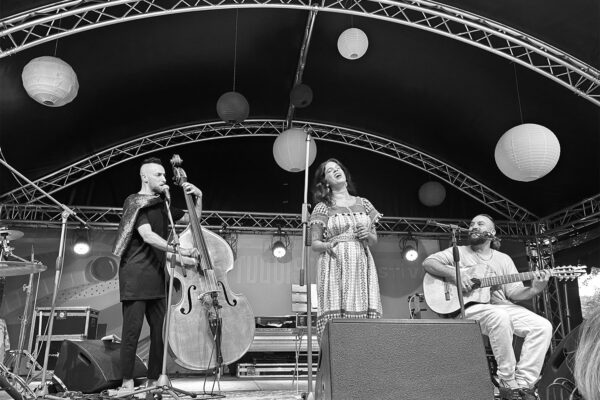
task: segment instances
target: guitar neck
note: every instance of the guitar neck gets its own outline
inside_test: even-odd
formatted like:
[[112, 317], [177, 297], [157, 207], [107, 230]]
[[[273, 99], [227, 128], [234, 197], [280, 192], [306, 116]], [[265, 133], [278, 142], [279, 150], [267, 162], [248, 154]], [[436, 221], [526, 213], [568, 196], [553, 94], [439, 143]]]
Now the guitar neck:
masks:
[[500, 285], [510, 283], [531, 280], [535, 278], [534, 272], [526, 272], [515, 274], [499, 276], [493, 276], [489, 277], [481, 278], [481, 282], [480, 287], [488, 287], [496, 285]]

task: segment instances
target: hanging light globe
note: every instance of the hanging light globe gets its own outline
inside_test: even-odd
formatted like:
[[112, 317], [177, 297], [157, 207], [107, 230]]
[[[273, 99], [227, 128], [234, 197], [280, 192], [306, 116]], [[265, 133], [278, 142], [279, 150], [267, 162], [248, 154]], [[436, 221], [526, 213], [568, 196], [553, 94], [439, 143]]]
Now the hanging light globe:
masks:
[[76, 97], [78, 93], [79, 85], [76, 74], [70, 65], [58, 58], [49, 56], [42, 56], [32, 60], [23, 68], [22, 75], [22, 81], [25, 89], [29, 96], [39, 103], [51, 107], [59, 107], [69, 103]]
[[249, 103], [243, 95], [237, 92], [231, 91], [232, 92], [227, 92], [220, 96], [217, 102], [216, 107], [217, 113], [223, 121], [232, 123], [245, 121], [249, 114]]
[[366, 52], [368, 48], [368, 37], [363, 31], [357, 28], [350, 28], [340, 34], [337, 44], [338, 50], [343, 57], [347, 59], [354, 60], [361, 58]]
[[313, 99], [313, 94], [312, 90], [309, 85], [303, 84], [297, 84], [292, 90], [290, 94], [290, 100], [292, 104], [293, 104], [295, 108], [304, 108], [310, 105]]
[[435, 181], [431, 181], [423, 184], [420, 188], [418, 192], [418, 196], [421, 203], [426, 206], [431, 207], [439, 206], [444, 200], [446, 196], [446, 191], [444, 187], [441, 183]]
[[[306, 152], [306, 142], [307, 134], [303, 129], [297, 128], [292, 128], [282, 132], [276, 139], [273, 145], [273, 153], [276, 163], [285, 170], [291, 172], [299, 172], [305, 170]], [[317, 150], [314, 138], [311, 137], [309, 148], [309, 167], [313, 163], [316, 157]]]
[[556, 136], [547, 128], [541, 125], [528, 123], [519, 125], [508, 130], [499, 140], [495, 149], [495, 161], [501, 172], [509, 178], [517, 181], [528, 182], [541, 178], [550, 172], [556, 165], [560, 156], [560, 144]]

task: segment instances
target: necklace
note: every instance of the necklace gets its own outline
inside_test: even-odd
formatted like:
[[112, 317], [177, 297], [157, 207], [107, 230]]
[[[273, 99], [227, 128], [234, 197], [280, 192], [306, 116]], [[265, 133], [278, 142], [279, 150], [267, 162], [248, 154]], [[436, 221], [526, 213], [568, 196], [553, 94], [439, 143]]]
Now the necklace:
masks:
[[490, 261], [492, 258], [494, 254], [494, 250], [492, 248], [491, 251], [489, 258], [485, 258], [480, 255], [479, 252], [475, 252], [476, 255], [480, 260], [485, 261]]

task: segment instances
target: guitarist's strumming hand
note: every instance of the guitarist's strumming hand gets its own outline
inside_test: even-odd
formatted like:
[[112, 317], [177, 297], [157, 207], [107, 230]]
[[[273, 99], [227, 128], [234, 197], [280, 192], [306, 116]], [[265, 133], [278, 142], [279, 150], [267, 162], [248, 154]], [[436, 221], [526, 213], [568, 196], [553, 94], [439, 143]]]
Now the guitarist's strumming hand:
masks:
[[[472, 279], [473, 277], [470, 272], [477, 269], [482, 272], [483, 272], [483, 276], [488, 276], [495, 275], [494, 273], [487, 264], [475, 264], [466, 269], [465, 268], [461, 269], [461, 282], [460, 286], [463, 292], [469, 292], [473, 290], [475, 284]], [[455, 278], [452, 280], [455, 282]]]

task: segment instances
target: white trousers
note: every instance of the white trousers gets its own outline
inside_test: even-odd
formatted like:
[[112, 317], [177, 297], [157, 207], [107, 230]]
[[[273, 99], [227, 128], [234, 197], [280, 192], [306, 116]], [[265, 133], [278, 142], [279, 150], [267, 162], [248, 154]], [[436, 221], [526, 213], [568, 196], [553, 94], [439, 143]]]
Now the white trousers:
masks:
[[[482, 333], [489, 337], [491, 347], [497, 363], [497, 374], [499, 378], [506, 381], [515, 379], [521, 387], [533, 387], [539, 378], [545, 355], [549, 347], [552, 335], [552, 325], [548, 320], [520, 306], [512, 304], [474, 304], [465, 310], [466, 318], [479, 321]], [[524, 338], [519, 361], [517, 364], [512, 344], [513, 340], [513, 334]]]

